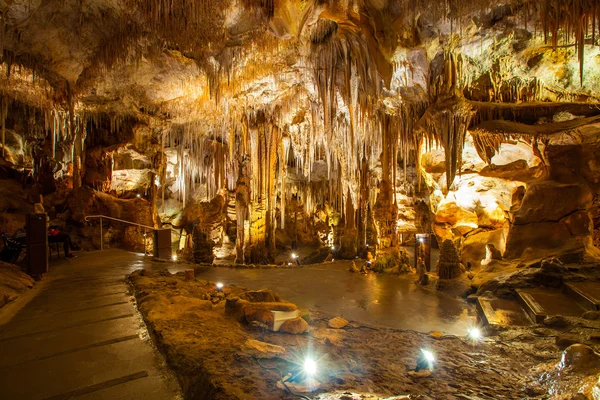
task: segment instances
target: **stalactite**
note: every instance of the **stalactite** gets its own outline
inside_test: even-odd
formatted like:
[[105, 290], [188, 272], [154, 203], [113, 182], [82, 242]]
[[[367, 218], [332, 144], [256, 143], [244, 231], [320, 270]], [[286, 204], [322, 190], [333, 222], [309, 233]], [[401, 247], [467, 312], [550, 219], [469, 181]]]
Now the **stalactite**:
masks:
[[586, 37], [589, 31], [590, 23], [592, 26], [592, 41], [595, 41], [595, 27], [600, 27], [600, 15], [596, 0], [544, 0], [540, 6], [537, 2], [529, 2], [528, 6], [538, 8], [545, 40], [546, 44], [550, 35], [551, 37], [553, 49], [557, 49], [560, 32], [562, 33], [566, 43], [573, 39], [577, 50], [577, 54], [580, 67], [580, 82], [583, 87], [585, 63], [584, 54]]

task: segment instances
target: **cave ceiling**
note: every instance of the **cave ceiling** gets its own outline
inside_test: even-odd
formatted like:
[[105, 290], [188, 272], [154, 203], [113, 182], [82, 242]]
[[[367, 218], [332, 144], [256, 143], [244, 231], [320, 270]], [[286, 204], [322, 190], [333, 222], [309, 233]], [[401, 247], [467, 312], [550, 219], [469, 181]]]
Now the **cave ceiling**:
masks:
[[377, 155], [385, 141], [383, 131], [393, 129], [405, 154], [423, 139], [436, 140], [448, 148], [450, 159], [466, 129], [482, 123], [479, 130], [512, 134], [543, 134], [545, 130], [512, 125], [495, 126], [493, 120], [513, 119], [515, 123], [534, 124], [537, 117], [552, 116], [556, 108], [540, 108], [532, 114], [519, 106], [540, 102], [565, 104], [564, 111], [579, 107], [582, 116], [594, 118], [600, 96], [600, 7], [595, 0], [498, 1], [314, 0], [6, 0], [1, 3], [3, 73], [0, 82], [1, 94], [29, 106], [88, 116], [101, 113], [119, 117], [131, 116], [155, 128], [192, 130], [194, 135], [211, 134], [224, 142], [243, 120], [250, 128], [268, 120], [296, 147], [338, 148], [336, 157], [351, 170], [363, 152]]

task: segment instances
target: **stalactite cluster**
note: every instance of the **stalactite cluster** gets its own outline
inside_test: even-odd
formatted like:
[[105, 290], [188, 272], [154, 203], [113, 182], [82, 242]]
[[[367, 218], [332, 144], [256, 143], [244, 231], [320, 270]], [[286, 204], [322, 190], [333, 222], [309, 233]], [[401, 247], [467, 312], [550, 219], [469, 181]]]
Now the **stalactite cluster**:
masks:
[[[106, 126], [105, 115], [111, 115], [109, 132], [117, 137], [124, 119], [130, 119], [152, 131], [147, 157], [158, 160], [151, 190], [161, 190], [163, 208], [170, 195], [185, 208], [196, 202], [208, 202], [218, 196], [235, 199], [237, 259], [247, 261], [275, 252], [277, 232], [297, 231], [296, 210], [301, 208], [307, 221], [322, 210], [331, 226], [339, 227], [358, 250], [366, 246], [369, 219], [381, 236], [390, 236], [397, 212], [397, 196], [400, 178], [407, 179], [409, 167], [415, 167], [420, 185], [419, 148], [442, 145], [446, 156], [446, 189], [450, 188], [460, 169], [463, 143], [469, 129], [500, 120], [532, 125], [558, 111], [555, 105], [529, 107], [520, 103], [547, 100], [548, 85], [538, 76], [517, 76], [514, 58], [504, 54], [488, 62], [468, 48], [473, 45], [461, 36], [496, 35], [500, 46], [515, 48], [516, 44], [502, 34], [500, 24], [527, 30], [521, 41], [534, 40], [542, 34], [554, 46], [575, 44], [580, 64], [580, 84], [584, 85], [585, 49], [597, 44], [600, 27], [600, 8], [594, 0], [513, 1], [504, 5], [481, 0], [397, 1], [384, 2], [311, 0], [196, 0], [128, 0], [122, 5], [75, 2], [73, 34], [55, 47], [86, 48], [74, 65], [62, 66], [58, 56], [46, 63], [39, 53], [23, 51], [32, 38], [20, 34], [21, 24], [65, 15], [50, 2], [21, 15], [14, 10], [1, 12], [1, 46], [6, 74], [0, 80], [3, 152], [9, 99], [29, 90], [29, 97], [20, 100], [44, 110], [44, 130], [52, 158], [71, 165], [75, 189], [85, 182], [85, 158], [90, 146], [110, 147], [93, 135], [99, 125]], [[526, 136], [514, 131], [492, 136], [475, 129], [474, 142], [480, 157], [488, 163], [506, 138]], [[569, 111], [583, 117], [596, 117], [596, 112], [571, 103]], [[411, 58], [418, 52], [425, 61], [422, 66]], [[525, 62], [536, 66], [537, 56]], [[100, 32], [95, 41], [88, 32]]]

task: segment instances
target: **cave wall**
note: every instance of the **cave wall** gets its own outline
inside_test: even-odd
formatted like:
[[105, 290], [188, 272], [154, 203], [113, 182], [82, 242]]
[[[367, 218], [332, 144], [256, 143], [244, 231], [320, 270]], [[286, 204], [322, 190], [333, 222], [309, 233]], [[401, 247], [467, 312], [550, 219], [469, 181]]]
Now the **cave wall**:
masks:
[[593, 125], [582, 129], [553, 137], [547, 142], [545, 152], [548, 163], [548, 175], [546, 179], [529, 186], [523, 197], [521, 205], [511, 213], [511, 227], [507, 241], [507, 250], [506, 257], [513, 258], [560, 254], [566, 257], [570, 255], [574, 260], [581, 261], [587, 256], [598, 256], [598, 250], [594, 246], [593, 240], [595, 233], [593, 220], [597, 217], [597, 201], [599, 190], [597, 172], [598, 135], [599, 131], [597, 126]]
[[[34, 190], [58, 199], [55, 205], [63, 208], [69, 190], [92, 189], [121, 201], [146, 201], [148, 212], [127, 215], [160, 226], [167, 223], [192, 235], [196, 227], [216, 246], [215, 253], [244, 262], [270, 260], [294, 246], [337, 246], [339, 256], [350, 258], [365, 253], [367, 247], [383, 249], [396, 246], [401, 232], [427, 231], [430, 217], [437, 237], [458, 241], [475, 262], [481, 257], [482, 243], [492, 241], [510, 257], [521, 257], [526, 249], [518, 248], [548, 223], [556, 223], [556, 236], [541, 247], [541, 252], [562, 246], [569, 251], [588, 246], [585, 214], [598, 221], [594, 166], [576, 165], [577, 177], [559, 169], [568, 157], [596, 161], [586, 142], [578, 153], [550, 136], [594, 126], [600, 94], [600, 56], [594, 22], [598, 19], [586, 2], [577, 3], [578, 20], [558, 13], [560, 1], [542, 9], [533, 1], [508, 7], [502, 2], [478, 2], [454, 10], [406, 1], [340, 2], [286, 0], [275, 2], [206, 1], [202, 12], [191, 2], [132, 2], [138, 7], [121, 7], [107, 0], [51, 1], [25, 8], [9, 3], [3, 15], [2, 63], [7, 73], [0, 76], [4, 157], [9, 169], [33, 173]], [[556, 191], [576, 182], [589, 188], [590, 193], [573, 193], [581, 200], [574, 209], [564, 206], [559, 216], [528, 212]], [[420, 193], [422, 174], [429, 193]], [[425, 205], [433, 211], [426, 217]]]

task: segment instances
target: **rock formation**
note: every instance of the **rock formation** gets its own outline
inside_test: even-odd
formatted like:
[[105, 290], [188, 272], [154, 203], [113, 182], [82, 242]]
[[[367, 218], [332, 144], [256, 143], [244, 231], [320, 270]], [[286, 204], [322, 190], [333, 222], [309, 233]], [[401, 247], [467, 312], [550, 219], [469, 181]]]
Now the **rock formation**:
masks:
[[[92, 211], [157, 227], [172, 226], [182, 235], [178, 246], [186, 254], [207, 253], [198, 259], [210, 261], [210, 255], [240, 263], [263, 263], [301, 247], [336, 246], [335, 258], [350, 258], [396, 246], [416, 232], [433, 232], [441, 243], [447, 239], [457, 242], [462, 260], [478, 266], [485, 257], [485, 245], [492, 244], [507, 258], [534, 258], [543, 253], [565, 254], [580, 259], [594, 255], [598, 237], [598, 156], [600, 79], [599, 18], [595, 2], [558, 0], [543, 6], [534, 1], [443, 1], [373, 0], [357, 1], [287, 0], [275, 1], [51, 0], [43, 2], [6, 2], [1, 9], [0, 59], [4, 72], [0, 78], [0, 111], [3, 179], [22, 183], [24, 204], [41, 192], [82, 241], [97, 247], [84, 216]], [[11, 231], [26, 209], [0, 206], [1, 229]], [[112, 224], [114, 237], [142, 235]]]

